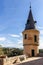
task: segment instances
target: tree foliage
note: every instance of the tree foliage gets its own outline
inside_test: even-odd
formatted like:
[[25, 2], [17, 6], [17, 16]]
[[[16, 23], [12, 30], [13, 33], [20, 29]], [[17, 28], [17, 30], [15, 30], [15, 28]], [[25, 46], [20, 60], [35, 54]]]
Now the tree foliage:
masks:
[[9, 57], [13, 56], [22, 55], [23, 54], [23, 50], [18, 48], [3, 48], [3, 50], [4, 54], [8, 56]]
[[39, 53], [43, 53], [43, 49], [39, 49]]

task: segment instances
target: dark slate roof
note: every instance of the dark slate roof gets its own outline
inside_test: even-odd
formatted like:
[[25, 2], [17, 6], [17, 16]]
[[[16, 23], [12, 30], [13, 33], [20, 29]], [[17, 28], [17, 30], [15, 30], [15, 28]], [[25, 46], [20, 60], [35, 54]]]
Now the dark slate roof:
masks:
[[29, 15], [27, 21], [25, 28], [25, 30], [34, 29], [35, 29], [35, 25], [36, 21], [34, 21], [32, 13], [31, 6], [30, 8]]

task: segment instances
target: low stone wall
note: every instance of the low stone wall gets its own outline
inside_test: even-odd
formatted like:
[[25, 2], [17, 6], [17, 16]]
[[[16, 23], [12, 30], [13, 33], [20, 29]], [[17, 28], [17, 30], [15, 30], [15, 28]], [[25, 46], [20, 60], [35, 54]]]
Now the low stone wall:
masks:
[[17, 57], [12, 57], [8, 58], [8, 57], [4, 59], [3, 58], [4, 64], [2, 65], [11, 65], [15, 62], [16, 64]]
[[19, 56], [11, 57], [9, 58], [7, 57], [3, 59], [3, 63], [4, 61], [3, 65], [13, 65], [17, 63], [19, 63], [26, 59], [25, 55], [21, 55]]

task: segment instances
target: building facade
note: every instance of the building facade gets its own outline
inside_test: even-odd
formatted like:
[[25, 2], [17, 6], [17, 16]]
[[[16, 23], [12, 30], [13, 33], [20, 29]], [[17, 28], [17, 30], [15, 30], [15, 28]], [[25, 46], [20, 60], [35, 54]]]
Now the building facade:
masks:
[[25, 30], [22, 32], [23, 36], [23, 42], [24, 50], [24, 54], [27, 56], [37, 56], [39, 53], [38, 47], [39, 45], [39, 32], [36, 28], [35, 25], [36, 21], [34, 21], [32, 13], [31, 7], [30, 5], [30, 9], [28, 18], [25, 26]]

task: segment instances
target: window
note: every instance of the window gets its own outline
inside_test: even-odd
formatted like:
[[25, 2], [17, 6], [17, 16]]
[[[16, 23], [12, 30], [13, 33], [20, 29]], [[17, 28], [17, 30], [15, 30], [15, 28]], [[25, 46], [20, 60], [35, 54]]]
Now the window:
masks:
[[34, 41], [37, 42], [37, 36], [35, 34], [34, 39]]
[[24, 39], [27, 39], [27, 34], [25, 34], [24, 37]]

